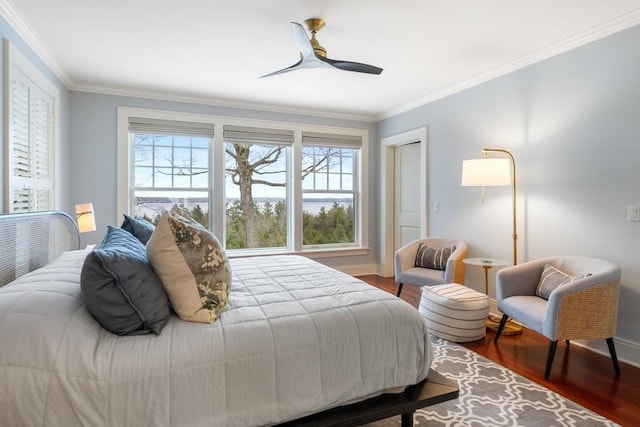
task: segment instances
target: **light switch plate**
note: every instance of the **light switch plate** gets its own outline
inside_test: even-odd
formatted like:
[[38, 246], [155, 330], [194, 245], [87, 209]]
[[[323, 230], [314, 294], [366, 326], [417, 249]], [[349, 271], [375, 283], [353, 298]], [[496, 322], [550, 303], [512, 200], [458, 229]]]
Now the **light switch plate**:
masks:
[[628, 215], [627, 220], [630, 222], [640, 222], [640, 205], [628, 205]]

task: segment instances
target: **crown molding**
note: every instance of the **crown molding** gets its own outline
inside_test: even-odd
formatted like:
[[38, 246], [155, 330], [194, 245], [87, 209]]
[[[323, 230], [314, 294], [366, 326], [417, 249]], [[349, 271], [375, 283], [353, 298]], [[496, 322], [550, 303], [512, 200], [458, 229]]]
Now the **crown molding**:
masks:
[[184, 95], [172, 93], [162, 93], [155, 91], [136, 90], [102, 86], [72, 85], [67, 89], [77, 92], [83, 92], [106, 95], [149, 99], [173, 102], [196, 104], [228, 108], [234, 108], [248, 110], [304, 116], [318, 117], [341, 120], [375, 123], [376, 119], [374, 114], [362, 114], [306, 108], [293, 106], [289, 106], [232, 100], [202, 96]]
[[472, 77], [468, 79], [399, 107], [388, 110], [376, 116], [376, 121], [381, 121], [422, 106], [475, 86], [501, 76], [576, 48], [634, 26], [640, 24], [640, 8], [634, 11], [587, 30], [529, 54], [508, 63]]
[[69, 88], [71, 80], [67, 74], [55, 59], [48, 48], [40, 41], [36, 34], [16, 10], [9, 0], [0, 0], [0, 14], [16, 32], [64, 85]]

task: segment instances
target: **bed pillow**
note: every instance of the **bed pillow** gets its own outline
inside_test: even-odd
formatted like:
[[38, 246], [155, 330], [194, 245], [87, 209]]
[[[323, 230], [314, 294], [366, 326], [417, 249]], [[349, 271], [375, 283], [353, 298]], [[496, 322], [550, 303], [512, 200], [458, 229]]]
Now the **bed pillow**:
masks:
[[543, 271], [536, 289], [536, 295], [544, 299], [548, 299], [553, 291], [564, 284], [570, 283], [578, 279], [582, 278], [582, 276], [576, 277], [577, 276], [572, 276], [563, 272], [549, 264], [545, 264]]
[[124, 220], [121, 226], [121, 228], [129, 232], [144, 244], [146, 244], [151, 236], [155, 228], [153, 224], [142, 218], [131, 217], [124, 213]]
[[170, 313], [168, 297], [159, 279], [148, 262], [146, 254], [146, 247], [130, 233], [120, 228], [109, 226], [107, 234], [100, 246], [89, 253], [84, 262], [81, 274], [81, 286], [83, 299], [88, 310], [104, 328], [118, 335], [127, 335], [144, 334], [152, 332], [159, 334], [161, 330], [168, 320]]
[[427, 246], [426, 244], [420, 243], [416, 256], [415, 265], [417, 267], [440, 270], [445, 270], [446, 268], [447, 261], [450, 256], [455, 250], [457, 246], [453, 246], [442, 248], [432, 248]]
[[175, 206], [170, 211], [163, 213], [147, 245], [147, 252], [149, 260], [165, 288], [173, 308], [181, 319], [196, 322], [213, 323], [226, 306], [228, 298], [231, 279], [231, 273], [227, 257], [221, 245], [214, 235]]

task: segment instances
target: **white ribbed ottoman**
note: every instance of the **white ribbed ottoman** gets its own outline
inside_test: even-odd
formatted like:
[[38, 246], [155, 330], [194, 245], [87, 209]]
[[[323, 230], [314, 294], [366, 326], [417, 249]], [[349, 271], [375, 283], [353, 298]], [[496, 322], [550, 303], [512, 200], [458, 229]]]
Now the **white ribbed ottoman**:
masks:
[[465, 342], [477, 340], [483, 338], [486, 332], [486, 321], [489, 311], [489, 300], [488, 296], [460, 284], [451, 283], [432, 286], [423, 286], [419, 312], [426, 318], [429, 331], [434, 335], [455, 342]]

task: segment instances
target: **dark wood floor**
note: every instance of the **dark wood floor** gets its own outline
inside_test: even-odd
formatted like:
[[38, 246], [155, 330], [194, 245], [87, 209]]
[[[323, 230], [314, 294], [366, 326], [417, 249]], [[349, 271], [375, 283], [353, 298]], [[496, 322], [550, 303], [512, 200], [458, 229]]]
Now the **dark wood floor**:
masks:
[[[574, 345], [568, 347], [563, 343], [559, 343], [549, 380], [544, 380], [544, 369], [549, 341], [545, 337], [525, 328], [523, 334], [514, 336], [502, 336], [498, 344], [493, 343], [494, 333], [488, 332], [484, 339], [468, 343], [463, 343], [464, 346], [513, 371], [562, 395], [575, 402], [624, 426], [640, 426], [640, 369], [624, 363], [620, 363], [621, 375], [616, 375], [610, 358]], [[375, 275], [366, 275], [359, 278], [381, 289], [396, 294], [397, 288], [393, 278], [385, 278]], [[401, 297], [417, 308], [421, 297], [419, 288], [412, 286], [404, 286]]]

